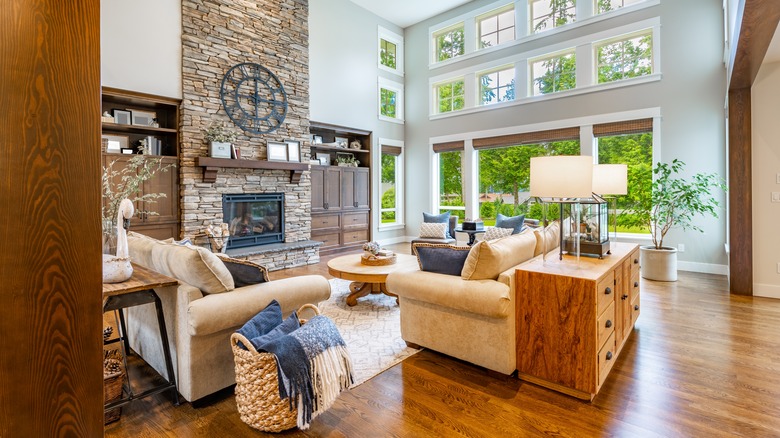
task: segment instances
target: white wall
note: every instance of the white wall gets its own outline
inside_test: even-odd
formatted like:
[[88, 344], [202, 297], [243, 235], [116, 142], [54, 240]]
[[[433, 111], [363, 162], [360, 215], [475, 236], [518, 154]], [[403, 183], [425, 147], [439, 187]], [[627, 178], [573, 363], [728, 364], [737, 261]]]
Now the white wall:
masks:
[[181, 2], [177, 0], [101, 0], [101, 85], [117, 88], [176, 98], [182, 98], [181, 59]]
[[[725, 131], [724, 110], [726, 77], [723, 62], [723, 12], [721, 3], [709, 0], [663, 1], [658, 5], [541, 38], [435, 69], [428, 69], [429, 27], [492, 3], [495, 0], [478, 0], [405, 29], [407, 78], [406, 84], [407, 108], [406, 138], [407, 158], [407, 187], [429, 187], [432, 158], [428, 141], [433, 137], [476, 131], [514, 127], [559, 120], [651, 108], [661, 108], [660, 151], [653, 159], [668, 162], [676, 158], [686, 162], [688, 173], [713, 172], [725, 176]], [[494, 60], [654, 17], [660, 17], [661, 80], [644, 84], [435, 120], [428, 120], [429, 78]], [[681, 269], [725, 273], [727, 260], [724, 247], [726, 233], [725, 210], [719, 219], [706, 218], [698, 221], [706, 233], [672, 231], [664, 242], [669, 245], [685, 244], [687, 250], [679, 255]], [[431, 190], [407, 190], [407, 234], [414, 235], [419, 228], [419, 212], [430, 210], [432, 203]], [[725, 193], [717, 195], [725, 206]]]
[[780, 185], [776, 179], [780, 171], [780, 145], [777, 141], [780, 137], [780, 108], [777, 104], [780, 99], [780, 62], [762, 65], [752, 89], [752, 183], [753, 205], [752, 209], [753, 219], [753, 267], [754, 295], [780, 298], [780, 275], [777, 271], [777, 265], [780, 261], [780, 233], [777, 228], [780, 223], [780, 203], [771, 203], [771, 192], [780, 192]]
[[376, 139], [383, 138], [404, 141], [404, 125], [378, 120], [378, 97], [377, 79], [381, 77], [404, 83], [404, 78], [378, 68], [378, 25], [402, 35], [402, 29], [347, 0], [309, 1], [310, 63], [310, 108], [311, 120], [371, 131], [374, 142], [372, 146], [372, 219], [374, 240], [391, 241], [398, 236], [403, 236], [405, 230], [378, 231], [380, 199], [379, 190], [379, 149]]

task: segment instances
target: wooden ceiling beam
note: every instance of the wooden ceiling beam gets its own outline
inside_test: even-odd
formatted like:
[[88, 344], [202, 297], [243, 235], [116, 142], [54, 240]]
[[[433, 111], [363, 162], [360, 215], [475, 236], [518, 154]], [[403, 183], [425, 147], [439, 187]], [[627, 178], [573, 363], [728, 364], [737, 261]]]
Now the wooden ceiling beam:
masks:
[[735, 29], [736, 43], [732, 44], [729, 69], [729, 90], [736, 90], [751, 87], [756, 77], [780, 21], [780, 1], [774, 0], [744, 0], [739, 3], [736, 22], [737, 29]]

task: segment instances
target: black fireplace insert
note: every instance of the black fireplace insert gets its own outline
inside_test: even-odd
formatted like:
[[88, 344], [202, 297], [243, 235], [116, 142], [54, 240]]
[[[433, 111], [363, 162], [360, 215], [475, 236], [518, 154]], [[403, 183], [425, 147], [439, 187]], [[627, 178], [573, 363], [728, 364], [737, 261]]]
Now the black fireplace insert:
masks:
[[284, 242], [284, 193], [261, 193], [259, 194], [223, 194], [223, 221], [229, 224], [230, 236], [227, 246], [228, 249]]

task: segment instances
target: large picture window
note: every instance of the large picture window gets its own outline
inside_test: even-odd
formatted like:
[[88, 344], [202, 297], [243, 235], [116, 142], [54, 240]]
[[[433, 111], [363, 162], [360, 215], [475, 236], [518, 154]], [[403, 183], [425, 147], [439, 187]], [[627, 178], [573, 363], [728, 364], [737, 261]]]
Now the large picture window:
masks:
[[532, 92], [533, 96], [553, 93], [566, 90], [574, 89], [576, 86], [576, 60], [574, 52], [569, 52], [551, 57], [530, 61], [532, 76]]
[[[402, 201], [403, 189], [401, 185], [403, 178], [402, 172], [403, 168], [402, 153], [404, 149], [400, 146], [395, 146], [383, 144], [381, 147], [381, 166], [380, 171], [381, 179], [380, 184], [381, 207], [380, 211], [381, 215], [381, 225], [386, 226], [392, 224], [399, 224], [403, 223], [402, 207]], [[393, 143], [403, 144], [398, 142]]]
[[465, 216], [464, 188], [463, 171], [463, 151], [461, 150], [438, 152], [439, 170], [439, 213], [443, 213], [449, 211], [453, 215], [459, 216], [461, 223]]
[[515, 13], [513, 5], [510, 5], [477, 18], [479, 38], [479, 48], [493, 47], [511, 41], [515, 39]]
[[603, 43], [596, 46], [596, 60], [598, 79], [598, 83], [606, 83], [653, 74], [652, 31], [647, 31], [642, 33]]
[[536, 33], [552, 29], [575, 21], [576, 17], [576, 13], [575, 0], [529, 0], [530, 12], [530, 29], [531, 33]]
[[444, 30], [437, 32], [433, 35], [435, 46], [435, 61], [440, 62], [463, 55], [465, 53], [464, 30], [464, 24], [460, 22], [460, 24]]
[[479, 76], [480, 96], [480, 105], [486, 105], [506, 101], [510, 101], [515, 99], [515, 71], [514, 67], [484, 73]]
[[444, 113], [463, 109], [465, 105], [464, 92], [464, 80], [457, 80], [436, 86], [437, 105], [438, 113]]

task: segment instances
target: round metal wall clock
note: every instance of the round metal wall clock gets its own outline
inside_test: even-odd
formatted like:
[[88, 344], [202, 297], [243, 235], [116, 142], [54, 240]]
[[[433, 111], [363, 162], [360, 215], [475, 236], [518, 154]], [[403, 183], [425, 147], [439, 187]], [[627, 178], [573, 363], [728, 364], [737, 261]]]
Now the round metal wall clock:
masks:
[[279, 128], [285, 119], [288, 106], [286, 93], [279, 79], [270, 71], [261, 65], [254, 63], [242, 63], [234, 66], [226, 73], [222, 81], [220, 96], [224, 110], [233, 122], [243, 130], [255, 134], [264, 134], [272, 132]]

